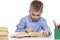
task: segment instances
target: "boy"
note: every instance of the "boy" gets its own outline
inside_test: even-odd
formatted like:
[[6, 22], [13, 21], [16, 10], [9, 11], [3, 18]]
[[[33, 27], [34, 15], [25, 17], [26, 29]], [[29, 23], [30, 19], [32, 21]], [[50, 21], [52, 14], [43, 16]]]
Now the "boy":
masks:
[[17, 26], [16, 32], [41, 32], [43, 30], [42, 34], [46, 37], [52, 34], [51, 33], [51, 32], [47, 25], [46, 20], [42, 17], [41, 16], [43, 9], [43, 3], [40, 1], [35, 1], [37, 0], [33, 1], [32, 1], [30, 5], [30, 10], [29, 11], [30, 15], [27, 16], [21, 19], [21, 20]]

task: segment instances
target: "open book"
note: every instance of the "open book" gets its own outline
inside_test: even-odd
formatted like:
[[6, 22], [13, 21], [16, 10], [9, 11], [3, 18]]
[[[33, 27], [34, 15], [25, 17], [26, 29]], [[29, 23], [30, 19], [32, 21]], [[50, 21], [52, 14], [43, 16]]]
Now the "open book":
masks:
[[21, 32], [14, 34], [10, 37], [15, 38], [26, 37], [42, 37], [44, 36], [40, 33], [36, 32], [30, 32], [28, 33], [24, 32]]

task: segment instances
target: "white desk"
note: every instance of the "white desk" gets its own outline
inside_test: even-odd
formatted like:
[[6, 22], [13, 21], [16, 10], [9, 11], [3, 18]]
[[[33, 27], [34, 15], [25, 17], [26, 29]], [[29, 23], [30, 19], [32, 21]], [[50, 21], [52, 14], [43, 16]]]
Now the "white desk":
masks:
[[[16, 38], [11, 38], [11, 34], [9, 37], [9, 40], [52, 40], [52, 36], [46, 37], [28, 37]], [[13, 34], [12, 33], [12, 35], [13, 35]]]
[[25, 37], [23, 38], [9, 38], [9, 40], [52, 40], [52, 38], [48, 37], [43, 38], [45, 37]]

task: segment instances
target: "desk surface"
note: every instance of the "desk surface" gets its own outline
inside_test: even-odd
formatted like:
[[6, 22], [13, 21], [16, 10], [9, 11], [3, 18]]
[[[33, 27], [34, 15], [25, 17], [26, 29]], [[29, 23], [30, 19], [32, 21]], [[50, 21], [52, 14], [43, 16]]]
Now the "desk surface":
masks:
[[16, 38], [11, 38], [11, 37], [13, 34], [9, 36], [9, 40], [52, 40], [52, 37], [51, 36], [47, 37], [28, 37]]
[[9, 40], [53, 40], [49, 37], [30, 37], [18, 38], [10, 38], [9, 36]]

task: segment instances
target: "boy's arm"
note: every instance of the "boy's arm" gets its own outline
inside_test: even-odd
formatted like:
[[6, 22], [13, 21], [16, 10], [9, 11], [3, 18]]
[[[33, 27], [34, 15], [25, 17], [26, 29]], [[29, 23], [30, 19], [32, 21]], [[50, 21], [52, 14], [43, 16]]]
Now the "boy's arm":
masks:
[[21, 19], [21, 20], [17, 26], [16, 32], [25, 32], [26, 24], [24, 19]]
[[47, 25], [45, 18], [42, 22], [43, 31], [44, 29], [45, 31], [44, 30], [45, 33], [48, 32], [50, 36], [52, 33], [48, 26]]

